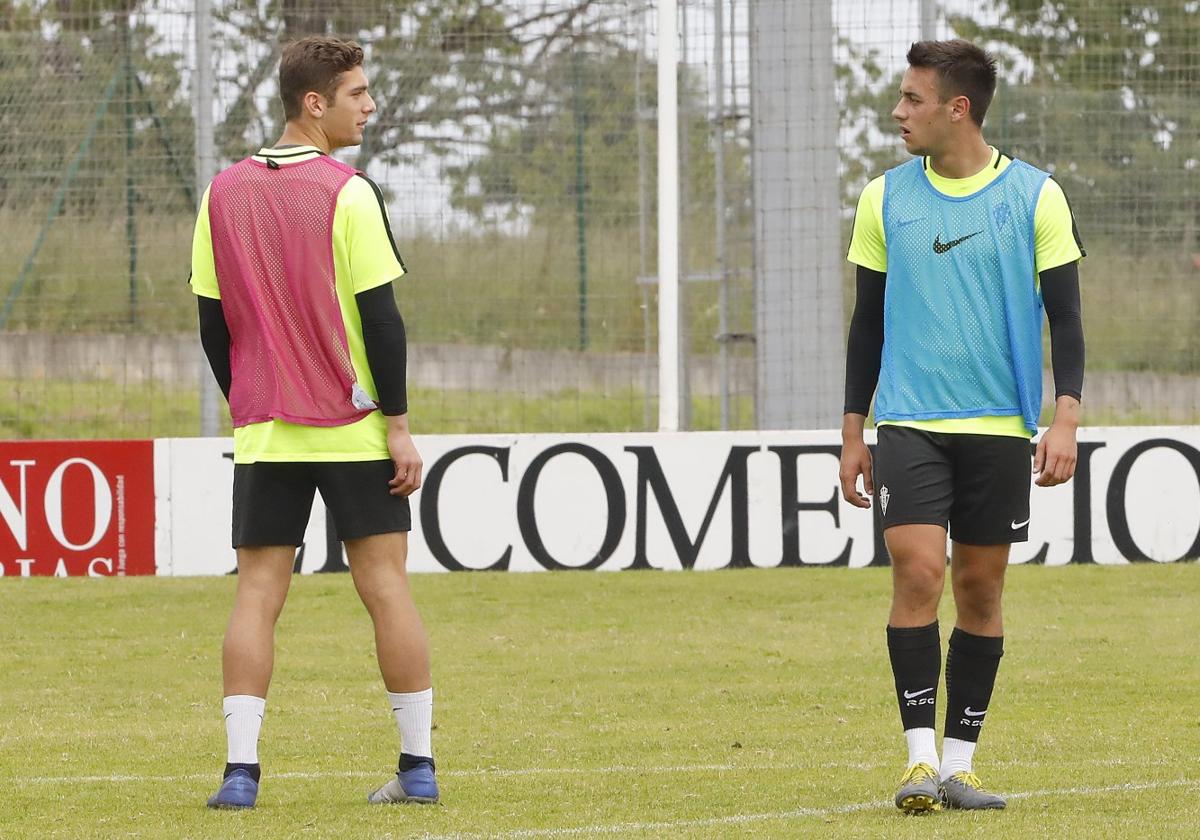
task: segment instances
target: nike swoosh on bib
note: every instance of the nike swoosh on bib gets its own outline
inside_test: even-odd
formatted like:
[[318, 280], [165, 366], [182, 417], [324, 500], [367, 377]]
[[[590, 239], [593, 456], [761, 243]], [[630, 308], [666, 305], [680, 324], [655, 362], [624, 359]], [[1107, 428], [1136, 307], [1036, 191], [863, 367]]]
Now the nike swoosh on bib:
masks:
[[971, 238], [978, 235], [984, 231], [981, 230], [944, 243], [940, 241], [940, 234], [936, 235], [933, 245], [933, 251], [938, 254], [942, 254]]

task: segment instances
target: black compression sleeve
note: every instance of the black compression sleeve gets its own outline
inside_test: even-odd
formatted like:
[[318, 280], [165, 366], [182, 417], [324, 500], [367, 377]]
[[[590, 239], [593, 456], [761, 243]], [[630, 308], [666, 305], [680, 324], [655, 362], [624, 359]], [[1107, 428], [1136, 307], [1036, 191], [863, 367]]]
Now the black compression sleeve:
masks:
[[1041, 272], [1040, 277], [1043, 302], [1049, 323], [1051, 340], [1051, 357], [1056, 397], [1067, 395], [1080, 400], [1084, 376], [1085, 346], [1082, 324], [1078, 267], [1075, 262]]
[[847, 345], [844, 413], [867, 415], [879, 377], [884, 334], [884, 298], [886, 274], [859, 266], [856, 273], [856, 301], [850, 324]]
[[406, 365], [406, 335], [403, 321], [395, 301], [391, 282], [360, 293], [355, 296], [361, 320], [366, 354], [379, 397], [379, 407], [383, 414], [392, 416], [407, 414]]
[[220, 300], [197, 295], [198, 304], [200, 337], [202, 346], [216, 381], [228, 402], [231, 384], [230, 335]]

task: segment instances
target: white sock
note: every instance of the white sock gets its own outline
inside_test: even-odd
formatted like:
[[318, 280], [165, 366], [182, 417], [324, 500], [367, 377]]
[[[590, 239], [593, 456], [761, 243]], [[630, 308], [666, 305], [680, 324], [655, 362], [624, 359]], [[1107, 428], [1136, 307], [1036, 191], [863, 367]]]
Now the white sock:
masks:
[[433, 692], [430, 688], [422, 691], [406, 693], [387, 692], [390, 704], [398, 725], [401, 741], [401, 752], [415, 756], [432, 758], [431, 736]]
[[265, 710], [265, 699], [248, 695], [232, 695], [224, 698], [223, 704], [228, 744], [227, 761], [231, 763], [258, 764], [257, 744]]
[[930, 727], [920, 727], [907, 730], [904, 732], [908, 746], [908, 767], [918, 763], [925, 763], [937, 770], [939, 766], [938, 756], [936, 746], [935, 730]]
[[977, 743], [948, 737], [943, 740], [943, 762], [941, 766], [941, 780], [947, 779], [957, 772], [972, 772], [973, 756]]

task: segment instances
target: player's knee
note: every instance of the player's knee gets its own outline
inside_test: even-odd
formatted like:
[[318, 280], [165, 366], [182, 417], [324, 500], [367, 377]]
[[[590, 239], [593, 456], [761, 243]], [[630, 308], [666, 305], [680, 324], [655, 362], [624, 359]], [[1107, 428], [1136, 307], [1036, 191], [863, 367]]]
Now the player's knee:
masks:
[[285, 598], [271, 593], [267, 596], [259, 598], [248, 599], [249, 609], [259, 617], [262, 621], [269, 622], [273, 624], [277, 622], [283, 610]]
[[906, 593], [909, 597], [928, 600], [940, 597], [944, 584], [945, 569], [943, 564], [926, 562], [903, 562], [896, 565], [895, 569], [896, 589]]
[[991, 579], [984, 575], [964, 575], [956, 578], [954, 582], [954, 590], [956, 605], [960, 613], [968, 611], [982, 620], [991, 618], [999, 611], [1002, 593], [1002, 581]]
[[370, 616], [376, 620], [402, 605], [410, 598], [407, 588], [402, 580], [388, 580], [375, 582], [368, 586], [359, 587], [359, 595]]

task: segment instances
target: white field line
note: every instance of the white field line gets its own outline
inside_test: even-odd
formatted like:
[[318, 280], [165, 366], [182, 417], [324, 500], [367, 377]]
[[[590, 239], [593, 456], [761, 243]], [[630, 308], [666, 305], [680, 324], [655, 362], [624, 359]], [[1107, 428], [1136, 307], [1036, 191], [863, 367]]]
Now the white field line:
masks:
[[[459, 833], [423, 836], [423, 840], [485, 840], [493, 838], [551, 838], [615, 834], [622, 835], [629, 833], [740, 825], [762, 822], [818, 818], [874, 810], [882, 810], [895, 808], [891, 801], [871, 801], [819, 808], [800, 808], [777, 812], [731, 815], [718, 817], [668, 821], [619, 823], [562, 828], [517, 830], [491, 834]], [[1071, 795], [1078, 796], [1100, 795], [1107, 793], [1138, 791], [1166, 787], [1200, 787], [1200, 779], [1179, 779], [1161, 782], [1113, 785], [1100, 787], [1078, 787], [1020, 792], [1008, 795], [1009, 800]]]
[[[530, 776], [632, 774], [652, 775], [721, 772], [780, 772], [826, 770], [846, 770], [863, 772], [896, 766], [896, 762], [826, 762], [817, 764], [785, 763], [758, 763], [748, 761], [740, 764], [720, 763], [677, 765], [622, 765], [601, 767], [486, 768], [438, 770], [438, 778], [505, 778]], [[212, 772], [168, 775], [124, 774], [37, 776], [10, 779], [25, 784], [118, 783], [171, 783], [193, 781], [212, 781], [220, 772], [216, 767]], [[304, 780], [374, 778], [387, 777], [387, 771], [351, 771], [269, 772], [265, 774], [268, 779], [297, 779]], [[1124, 758], [1109, 758], [1065, 763], [1065, 766], [1087, 766], [1091, 767], [1134, 766]], [[988, 762], [990, 767], [1020, 766], [1025, 767], [1041, 767], [1041, 762], [1021, 761]], [[1151, 765], [1165, 766], [1166, 762], [1150, 760], [1136, 763], [1139, 768]]]

